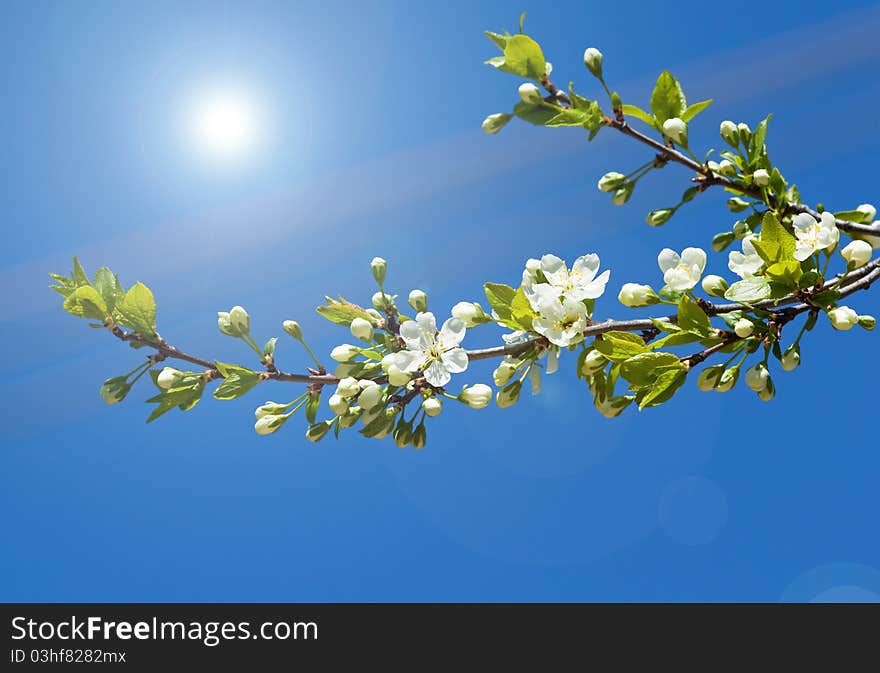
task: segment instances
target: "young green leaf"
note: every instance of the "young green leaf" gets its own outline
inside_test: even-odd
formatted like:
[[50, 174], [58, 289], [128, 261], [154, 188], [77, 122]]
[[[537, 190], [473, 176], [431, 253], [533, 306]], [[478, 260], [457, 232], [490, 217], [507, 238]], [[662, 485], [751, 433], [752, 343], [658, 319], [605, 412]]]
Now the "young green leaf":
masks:
[[683, 295], [679, 301], [678, 308], [678, 325], [684, 330], [691, 331], [703, 336], [707, 336], [710, 328], [710, 321], [708, 317], [701, 307], [686, 295]]
[[96, 289], [88, 285], [78, 287], [67, 297], [63, 303], [63, 308], [72, 315], [79, 317], [103, 321], [108, 315], [107, 307], [103, 299]]
[[685, 122], [689, 122], [698, 114], [710, 106], [713, 101], [711, 98], [707, 100], [701, 101], [690, 105], [684, 110], [680, 118]]
[[658, 77], [651, 98], [651, 108], [659, 128], [666, 120], [677, 117], [681, 118], [687, 106], [686, 99], [679, 82], [668, 70], [664, 70]]
[[147, 286], [142, 283], [138, 282], [129, 289], [118, 303], [116, 307], [116, 314], [117, 322], [132, 329], [137, 333], [150, 338], [156, 335], [156, 305], [152, 293]]
[[657, 128], [657, 125], [653, 116], [635, 105], [627, 104], [623, 104], [621, 108], [624, 115], [636, 118], [648, 125]]

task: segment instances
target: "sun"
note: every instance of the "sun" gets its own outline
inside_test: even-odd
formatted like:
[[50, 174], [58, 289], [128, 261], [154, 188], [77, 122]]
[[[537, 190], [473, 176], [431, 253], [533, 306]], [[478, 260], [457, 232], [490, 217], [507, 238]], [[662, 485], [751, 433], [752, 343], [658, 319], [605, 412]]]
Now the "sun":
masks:
[[258, 149], [263, 123], [261, 110], [254, 97], [243, 90], [230, 87], [206, 91], [194, 97], [189, 116], [189, 131], [196, 150], [207, 159], [226, 162], [246, 159]]

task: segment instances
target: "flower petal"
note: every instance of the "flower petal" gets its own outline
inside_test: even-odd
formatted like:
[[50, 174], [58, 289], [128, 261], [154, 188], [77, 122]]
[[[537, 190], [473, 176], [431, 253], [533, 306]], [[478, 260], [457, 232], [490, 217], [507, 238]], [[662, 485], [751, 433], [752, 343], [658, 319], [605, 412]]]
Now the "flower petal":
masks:
[[424, 374], [427, 381], [430, 385], [437, 387], [441, 387], [445, 385], [451, 380], [451, 376], [444, 365], [439, 361], [435, 361], [425, 370]]
[[670, 269], [677, 267], [680, 261], [680, 256], [674, 250], [665, 247], [658, 255], [658, 264], [662, 272], [666, 272]]
[[606, 270], [592, 281], [582, 288], [581, 295], [578, 299], [596, 299], [602, 296], [605, 290], [607, 282], [610, 278], [610, 270]]
[[460, 373], [467, 369], [469, 361], [466, 352], [460, 348], [454, 348], [441, 354], [441, 359], [443, 364], [448, 371], [452, 373]]
[[805, 231], [816, 224], [817, 220], [808, 213], [800, 213], [795, 215], [792, 221], [793, 227], [798, 230]]
[[403, 350], [394, 354], [394, 364], [403, 371], [410, 372], [414, 372], [422, 368], [427, 361], [427, 357], [421, 351], [415, 350]]
[[681, 262], [682, 262], [689, 267], [698, 267], [699, 273], [700, 275], [705, 268], [707, 257], [706, 252], [700, 248], [688, 247], [683, 250], [681, 254]]
[[441, 328], [438, 340], [439, 346], [441, 351], [446, 351], [459, 345], [464, 337], [466, 332], [466, 324], [459, 318], [452, 317], [446, 320]]
[[577, 258], [572, 265], [572, 274], [579, 276], [578, 281], [583, 284], [588, 283], [593, 280], [600, 266], [600, 260], [598, 254], [591, 253]]
[[431, 312], [421, 312], [416, 315], [416, 322], [419, 328], [423, 332], [428, 334], [433, 338], [434, 334], [436, 331], [436, 322], [434, 314]]
[[401, 323], [399, 331], [400, 335], [404, 341], [408, 349], [413, 350], [421, 350], [422, 346], [422, 332], [417, 321], [413, 320], [409, 320]]

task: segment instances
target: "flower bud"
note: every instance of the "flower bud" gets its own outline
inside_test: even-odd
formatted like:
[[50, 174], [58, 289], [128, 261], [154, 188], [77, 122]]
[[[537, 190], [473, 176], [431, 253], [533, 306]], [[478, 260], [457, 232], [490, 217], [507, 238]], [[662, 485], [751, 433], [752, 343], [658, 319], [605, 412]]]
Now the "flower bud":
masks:
[[465, 386], [458, 398], [472, 409], [481, 409], [487, 407], [492, 397], [492, 388], [485, 384], [480, 383], [469, 386]]
[[500, 363], [493, 373], [493, 381], [495, 385], [501, 387], [507, 384], [513, 376], [517, 368], [514, 363], [505, 360]]
[[725, 141], [734, 147], [738, 145], [738, 132], [736, 124], [732, 121], [726, 120], [721, 123], [720, 128], [720, 135]]
[[775, 395], [775, 387], [772, 380], [768, 379], [765, 386], [762, 390], [758, 391], [757, 390], [759, 399], [766, 402], [772, 400]]
[[328, 400], [328, 406], [336, 415], [341, 416], [347, 412], [349, 408], [349, 404], [346, 398], [337, 393], [330, 396]]
[[739, 338], [743, 339], [747, 338], [753, 334], [755, 327], [754, 323], [750, 320], [746, 318], [740, 318], [734, 325], [734, 331]]
[[854, 310], [848, 307], [844, 306], [827, 311], [832, 327], [837, 330], [845, 331], [850, 329], [858, 323], [858, 316]]
[[865, 215], [864, 219], [867, 223], [873, 220], [876, 216], [876, 208], [871, 204], [865, 203], [867, 204], [861, 204], [855, 209], [859, 212]]
[[581, 367], [580, 372], [584, 377], [589, 377], [601, 370], [606, 366], [608, 361], [602, 353], [597, 350], [590, 350], [585, 357]]
[[329, 431], [332, 423], [328, 421], [323, 421], [312, 425], [308, 428], [305, 435], [307, 440], [311, 442], [317, 442], [324, 438]]
[[635, 186], [633, 182], [628, 182], [615, 189], [612, 195], [612, 201], [613, 205], [620, 206], [624, 205], [628, 201], [632, 194]]
[[239, 334], [246, 334], [250, 332], [250, 327], [249, 316], [243, 307], [237, 305], [232, 308], [229, 313], [229, 320], [233, 329], [239, 332]]
[[730, 211], [735, 213], [745, 210], [749, 207], [749, 203], [746, 201], [738, 197], [732, 197], [727, 200], [727, 206]]
[[763, 391], [770, 379], [769, 371], [763, 363], [758, 363], [746, 371], [745, 380], [746, 385], [753, 391], [758, 392]]
[[130, 390], [131, 386], [127, 381], [127, 377], [121, 376], [107, 379], [100, 388], [100, 396], [104, 402], [111, 405], [119, 402], [123, 400]]
[[424, 447], [426, 443], [426, 430], [424, 424], [420, 424], [414, 429], [411, 441], [411, 445], [416, 449], [420, 449]]
[[427, 297], [426, 293], [419, 289], [415, 289], [410, 292], [408, 299], [409, 304], [416, 312], [423, 312], [427, 311]]
[[370, 341], [373, 335], [373, 327], [370, 322], [360, 317], [356, 317], [352, 321], [350, 325], [351, 334], [356, 338], [366, 341]]
[[298, 322], [294, 320], [285, 320], [282, 324], [283, 329], [287, 333], [292, 337], [297, 340], [302, 340], [302, 331], [300, 326]]
[[735, 237], [733, 232], [727, 231], [729, 232], [722, 232], [714, 236], [711, 245], [713, 251], [720, 252], [727, 248], [734, 239]]
[[732, 177], [737, 174], [737, 168], [733, 163], [726, 159], [719, 162], [716, 172], [723, 176]]
[[497, 113], [486, 117], [482, 123], [482, 130], [488, 134], [496, 134], [504, 127], [511, 118], [511, 114]]
[[800, 355], [798, 346], [792, 344], [783, 354], [780, 360], [781, 368], [785, 371], [791, 371], [797, 368], [800, 363]]
[[721, 392], [727, 392], [733, 388], [737, 381], [739, 373], [739, 367], [732, 367], [724, 370], [715, 388], [716, 391]]
[[512, 383], [498, 392], [496, 395], [496, 403], [501, 408], [506, 408], [515, 404], [518, 400], [522, 385], [521, 381], [517, 380]]
[[686, 147], [688, 140], [687, 125], [684, 121], [677, 117], [673, 117], [663, 122], [663, 133], [676, 144]]
[[386, 275], [387, 265], [386, 260], [380, 257], [374, 257], [371, 261], [370, 265], [371, 271], [376, 281], [380, 286], [384, 283]]
[[342, 344], [332, 349], [329, 357], [338, 362], [348, 362], [354, 358], [359, 353], [360, 349], [356, 346], [348, 344]]
[[629, 404], [632, 398], [624, 396], [615, 396], [600, 402], [597, 400], [594, 405], [600, 413], [607, 418], [614, 418], [620, 415], [626, 408]]
[[733, 234], [736, 239], [741, 240], [752, 232], [747, 222], [742, 220], [739, 220], [734, 223], [733, 230]]
[[234, 337], [240, 337], [242, 333], [232, 326], [229, 312], [217, 312], [218, 320], [218, 327], [222, 334]]
[[452, 316], [463, 321], [468, 329], [486, 321], [487, 317], [481, 306], [476, 303], [462, 301], [453, 306], [451, 312]]
[[703, 369], [698, 378], [697, 383], [699, 390], [704, 391], [709, 391], [715, 389], [724, 371], [724, 365], [715, 365]]
[[539, 104], [543, 101], [540, 91], [536, 85], [530, 82], [527, 82], [520, 85], [518, 89], [519, 95], [523, 102], [531, 104]]
[[159, 387], [166, 390], [174, 387], [183, 376], [183, 373], [176, 369], [171, 367], [166, 367], [158, 374], [156, 382]]
[[672, 208], [664, 208], [651, 211], [648, 215], [646, 219], [647, 224], [654, 226], [660, 226], [669, 220], [676, 210]]
[[874, 316], [868, 315], [858, 315], [858, 322], [859, 326], [868, 331], [870, 331], [874, 329], [876, 325], [876, 320]]
[[338, 422], [339, 423], [339, 427], [344, 429], [352, 427], [357, 421], [360, 414], [354, 410], [360, 408], [356, 407], [351, 409], [350, 411], [344, 415], [341, 416]]
[[393, 307], [394, 305], [393, 297], [383, 292], [377, 292], [373, 294], [371, 302], [374, 308], [380, 311], [383, 310], [387, 307]]
[[412, 431], [409, 424], [405, 423], [400, 423], [394, 431], [393, 435], [395, 443], [398, 448], [406, 448], [412, 440]]
[[279, 415], [284, 413], [291, 405], [289, 404], [285, 405], [270, 401], [268, 401], [255, 410], [255, 416], [257, 420], [269, 415]]
[[365, 310], [369, 315], [377, 321], [384, 321], [384, 316], [380, 313], [375, 308], [371, 307]]
[[422, 402], [422, 406], [427, 416], [432, 417], [439, 415], [442, 411], [442, 401], [438, 398], [433, 396], [426, 399]]
[[703, 290], [710, 296], [723, 297], [729, 286], [726, 280], [722, 277], [715, 275], [708, 275], [703, 278], [701, 282]]
[[753, 180], [755, 185], [762, 187], [767, 186], [770, 180], [770, 176], [769, 172], [765, 169], [757, 169], [752, 175]]
[[259, 417], [256, 421], [254, 427], [257, 434], [262, 435], [266, 435], [274, 433], [283, 425], [286, 420], [286, 416], [280, 415], [269, 414]]
[[632, 283], [627, 283], [622, 286], [617, 299], [625, 306], [634, 308], [647, 306], [655, 304], [659, 302], [659, 298], [651, 286]]
[[378, 405], [383, 401], [384, 393], [381, 387], [377, 385], [371, 385], [362, 390], [358, 398], [358, 404], [364, 409], [369, 411]]
[[626, 177], [624, 174], [617, 172], [608, 172], [599, 179], [597, 186], [600, 191], [605, 192], [610, 192], [620, 186], [625, 181]]
[[737, 129], [739, 136], [743, 139], [744, 143], [751, 134], [751, 130], [748, 124], [742, 122], [737, 125]]
[[860, 268], [866, 264], [871, 258], [873, 250], [870, 244], [862, 240], [853, 240], [840, 251], [841, 256], [845, 259], [849, 270]]
[[600, 79], [602, 78], [602, 74], [603, 56], [602, 52], [595, 48], [591, 47], [585, 50], [583, 58], [584, 64], [591, 74]]
[[389, 366], [387, 374], [389, 383], [393, 386], [404, 386], [411, 380], [411, 374], [410, 374], [399, 369], [396, 365], [393, 364]]

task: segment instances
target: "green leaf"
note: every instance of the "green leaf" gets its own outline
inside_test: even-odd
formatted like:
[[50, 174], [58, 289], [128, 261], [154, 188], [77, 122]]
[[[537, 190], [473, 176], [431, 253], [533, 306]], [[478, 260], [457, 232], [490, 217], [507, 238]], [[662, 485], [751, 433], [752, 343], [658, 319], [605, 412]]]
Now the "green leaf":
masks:
[[651, 108], [659, 128], [668, 119], [682, 116], [687, 106], [686, 99], [679, 82], [668, 70], [664, 70], [658, 77], [651, 98]]
[[760, 241], [765, 242], [771, 241], [775, 243], [779, 246], [779, 252], [777, 257], [772, 261], [789, 261], [794, 260], [793, 256], [796, 248], [796, 241], [793, 235], [786, 230], [772, 212], [768, 211], [763, 215], [761, 228]]
[[872, 219], [870, 213], [857, 210], [849, 210], [845, 211], [839, 211], [833, 213], [836, 218], [841, 220], [864, 224], [872, 224]]
[[655, 348], [670, 347], [684, 345], [696, 342], [701, 340], [702, 336], [693, 332], [685, 331], [680, 331], [669, 334], [653, 342], [652, 345]]
[[725, 298], [733, 302], [750, 304], [769, 297], [772, 291], [768, 280], [762, 277], [753, 277], [733, 283], [724, 294]]
[[89, 285], [85, 285], [76, 288], [65, 300], [62, 308], [72, 315], [79, 317], [103, 321], [107, 318], [108, 314], [106, 303], [97, 290]]
[[129, 289], [117, 304], [116, 309], [117, 322], [132, 329], [137, 333], [149, 337], [154, 337], [156, 330], [156, 304], [152, 293], [148, 287], [139, 281]]
[[686, 370], [682, 369], [669, 368], [660, 373], [659, 375], [650, 387], [640, 389], [636, 395], [636, 401], [640, 410], [649, 407], [658, 405], [670, 399], [686, 380], [687, 374]]
[[[193, 408], [200, 400], [205, 387], [205, 381], [197, 376], [193, 383], [164, 391], [146, 401], [150, 403], [154, 403], [158, 405], [149, 416], [145, 422], [149, 423], [176, 407], [183, 411], [187, 411]], [[151, 371], [154, 381], [158, 372]]]
[[102, 267], [96, 272], [93, 283], [95, 288], [105, 301], [108, 313], [112, 313], [114, 310], [118, 301], [124, 296], [125, 292], [121, 286], [116, 275], [108, 267]]
[[649, 352], [634, 356], [624, 361], [620, 367], [620, 375], [629, 382], [631, 390], [637, 390], [646, 386], [652, 386], [657, 378], [665, 371], [669, 369], [681, 370], [684, 368], [677, 356], [671, 353], [663, 353]]
[[596, 338], [593, 344], [594, 348], [603, 354], [607, 358], [615, 362], [621, 362], [637, 355], [651, 351], [641, 338], [637, 335], [626, 332], [616, 331], [609, 331]]
[[687, 295], [683, 295], [679, 301], [678, 308], [678, 325], [684, 330], [691, 331], [703, 336], [708, 334], [710, 327], [710, 322], [709, 318], [699, 305], [688, 297]]
[[484, 289], [488, 302], [501, 319], [509, 319], [512, 315], [512, 304], [517, 291], [513, 288], [505, 284], [489, 283], [484, 283]]
[[318, 411], [321, 399], [321, 394], [318, 392], [310, 395], [305, 408], [305, 412], [306, 418], [309, 424], [313, 424], [316, 422], [317, 412]]
[[559, 113], [562, 108], [557, 107], [547, 103], [532, 104], [521, 101], [515, 105], [513, 112], [516, 116], [534, 125], [542, 126], [545, 125]]
[[799, 280], [803, 274], [800, 263], [794, 260], [782, 261], [773, 263], [765, 269], [765, 275], [769, 278], [790, 287], [795, 288], [799, 287]]
[[504, 51], [509, 35], [505, 34], [501, 34], [490, 31], [485, 31], [485, 35], [497, 46]]
[[316, 310], [321, 316], [335, 324], [348, 326], [354, 319], [359, 317], [369, 321], [372, 325], [374, 318], [362, 308], [351, 303], [340, 296], [337, 301], [327, 296], [326, 299], [327, 305], [318, 306]]
[[522, 288], [518, 288], [511, 302], [511, 322], [507, 324], [514, 329], [519, 329], [528, 331], [532, 331], [532, 321], [537, 315], [526, 297]]
[[656, 124], [653, 116], [648, 113], [637, 106], [629, 104], [623, 104], [621, 108], [624, 115], [636, 118], [650, 126], [656, 128]]
[[90, 284], [87, 274], [76, 256], [73, 257], [73, 267], [72, 280], [76, 283], [77, 287], [89, 286]]
[[680, 118], [685, 122], [689, 122], [698, 114], [710, 106], [713, 101], [711, 98], [707, 100], [701, 101], [690, 105], [684, 110]]
[[524, 77], [539, 80], [546, 74], [546, 64], [542, 50], [539, 44], [529, 36], [521, 34], [508, 37], [503, 48], [504, 54], [504, 64], [499, 69]]
[[263, 379], [260, 374], [244, 367], [224, 363], [216, 362], [215, 364], [219, 372], [223, 375], [224, 379], [214, 392], [213, 395], [217, 400], [228, 400], [235, 399], [242, 396], [248, 392]]
[[768, 115], [765, 119], [760, 122], [757, 126], [749, 141], [748, 152], [750, 163], [754, 164], [763, 157], [767, 155], [765, 146], [767, 131], [767, 127], [772, 115]]

